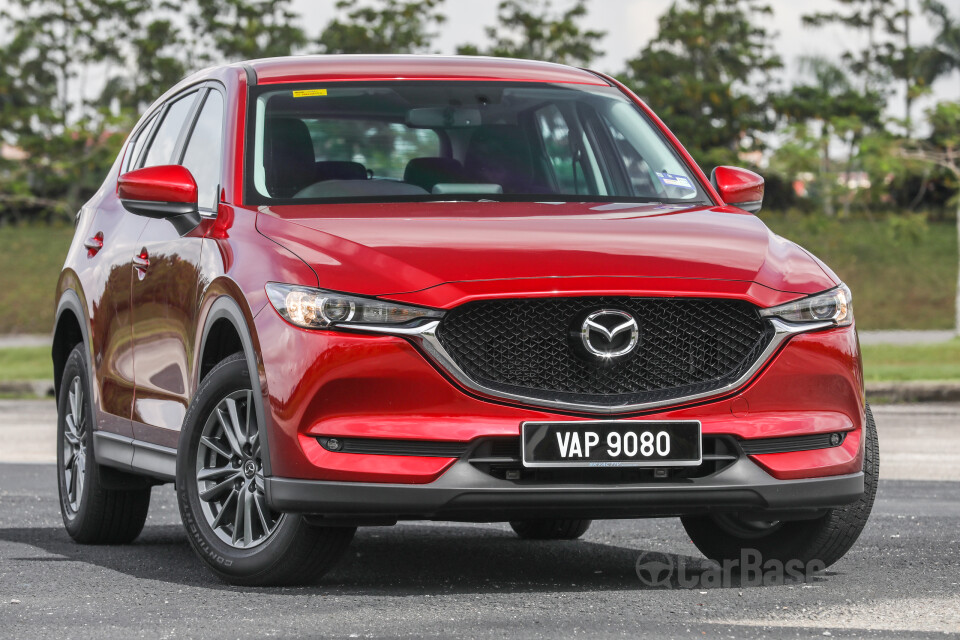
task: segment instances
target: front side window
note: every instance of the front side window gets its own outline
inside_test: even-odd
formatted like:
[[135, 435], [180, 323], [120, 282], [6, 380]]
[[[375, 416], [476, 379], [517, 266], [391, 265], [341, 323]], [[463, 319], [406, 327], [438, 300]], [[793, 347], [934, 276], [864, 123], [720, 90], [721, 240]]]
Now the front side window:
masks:
[[186, 147], [182, 163], [193, 175], [198, 187], [198, 205], [200, 209], [215, 210], [219, 198], [219, 190], [222, 148], [223, 113], [223, 98], [217, 90], [208, 91]]
[[409, 82], [268, 86], [256, 89], [251, 96], [245, 179], [246, 198], [253, 204], [294, 204], [337, 201], [373, 202], [488, 199], [495, 200], [592, 201], [708, 203], [707, 198], [690, 169], [641, 111], [615, 88], [541, 83]]

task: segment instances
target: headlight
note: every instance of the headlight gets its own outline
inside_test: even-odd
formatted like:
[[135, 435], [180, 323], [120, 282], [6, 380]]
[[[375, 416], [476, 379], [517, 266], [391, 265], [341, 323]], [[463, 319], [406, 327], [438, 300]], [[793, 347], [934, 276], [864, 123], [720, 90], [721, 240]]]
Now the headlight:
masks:
[[842, 284], [831, 290], [779, 306], [761, 310], [761, 315], [765, 317], [777, 317], [789, 322], [798, 323], [831, 322], [838, 326], [849, 326], [853, 321], [852, 294], [846, 285]]
[[317, 329], [353, 325], [404, 325], [420, 319], [443, 317], [443, 312], [438, 310], [411, 306], [369, 298], [364, 298], [302, 286], [274, 283], [267, 283], [266, 290], [271, 303], [281, 316], [291, 323], [300, 327]]

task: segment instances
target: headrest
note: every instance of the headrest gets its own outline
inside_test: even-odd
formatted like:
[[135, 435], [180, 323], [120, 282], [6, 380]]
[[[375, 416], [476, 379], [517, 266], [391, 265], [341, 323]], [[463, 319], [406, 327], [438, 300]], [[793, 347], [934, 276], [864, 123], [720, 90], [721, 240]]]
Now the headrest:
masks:
[[469, 182], [463, 167], [460, 162], [453, 158], [439, 157], [422, 157], [410, 160], [405, 168], [404, 177], [404, 182], [418, 186], [430, 192], [437, 183], [456, 183]]
[[301, 119], [291, 118], [273, 118], [266, 121], [264, 135], [264, 157], [266, 186], [271, 196], [283, 198], [290, 197], [298, 191], [315, 181], [315, 156], [313, 144], [307, 125]]
[[333, 180], [364, 180], [368, 178], [367, 171], [365, 167], [361, 163], [349, 161], [320, 161], [316, 163], [316, 181]]

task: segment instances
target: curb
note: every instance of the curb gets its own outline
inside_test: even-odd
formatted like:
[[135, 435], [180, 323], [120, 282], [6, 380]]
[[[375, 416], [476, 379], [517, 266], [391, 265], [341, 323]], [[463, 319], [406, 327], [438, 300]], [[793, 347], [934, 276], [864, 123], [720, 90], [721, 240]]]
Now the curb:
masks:
[[[908, 382], [867, 382], [865, 386], [866, 396], [871, 402], [882, 403], [938, 403], [960, 402], [960, 382], [941, 382], [912, 381]], [[0, 381], [0, 395], [10, 395], [54, 398], [54, 385], [52, 380], [20, 380], [18, 381]]]
[[0, 381], [0, 395], [30, 396], [40, 398], [54, 398], [54, 384], [52, 380], [16, 380], [12, 381]]
[[955, 402], [960, 402], [960, 382], [942, 382], [911, 381], [907, 382], [867, 382], [865, 386], [867, 399], [874, 402], [897, 403]]

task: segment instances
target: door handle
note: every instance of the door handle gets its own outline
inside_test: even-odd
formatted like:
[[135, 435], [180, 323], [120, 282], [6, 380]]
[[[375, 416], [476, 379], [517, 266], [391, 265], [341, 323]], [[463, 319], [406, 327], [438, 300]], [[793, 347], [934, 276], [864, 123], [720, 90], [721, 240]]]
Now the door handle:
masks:
[[143, 248], [140, 253], [133, 258], [133, 262], [139, 278], [141, 281], [145, 276], [150, 264], [149, 257], [147, 250]]
[[103, 247], [103, 232], [98, 232], [93, 236], [83, 242], [84, 246], [87, 250], [88, 258], [95, 256]]

